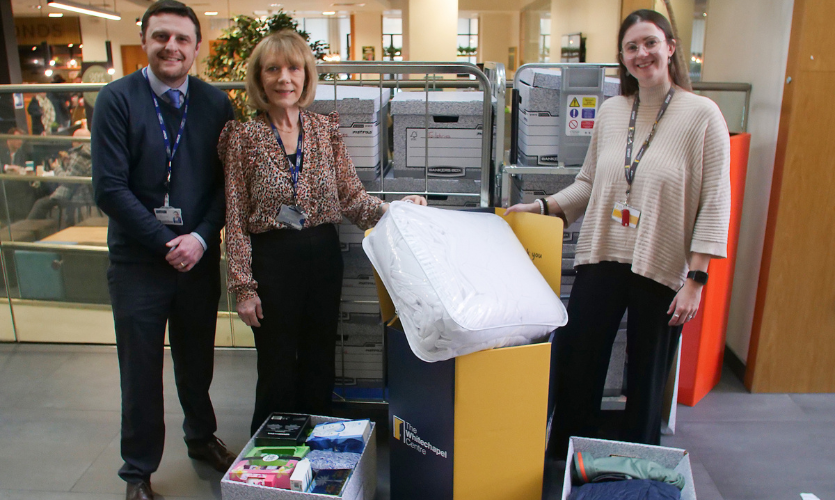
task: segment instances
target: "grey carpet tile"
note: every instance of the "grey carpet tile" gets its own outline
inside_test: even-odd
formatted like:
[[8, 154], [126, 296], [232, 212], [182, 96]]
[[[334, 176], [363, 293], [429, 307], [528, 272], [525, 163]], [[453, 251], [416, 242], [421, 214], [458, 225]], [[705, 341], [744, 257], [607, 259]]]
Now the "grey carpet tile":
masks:
[[124, 500], [125, 496], [124, 492], [120, 494], [95, 494], [83, 493], [61, 492], [51, 492], [40, 490], [0, 490], [0, 500], [31, 500], [35, 499], [40, 500]]
[[788, 394], [755, 394], [731, 392], [711, 393], [692, 408], [679, 404], [677, 414], [677, 424], [696, 422], [726, 422], [751, 421], [792, 421], [796, 422], [808, 420], [808, 416], [803, 410]]
[[[167, 414], [165, 419], [166, 427], [165, 447], [161, 464], [157, 472], [152, 475], [151, 480], [154, 491], [159, 493], [161, 498], [177, 497], [220, 498], [219, 481], [223, 475], [203, 463], [188, 458], [181, 428], [182, 416]], [[116, 474], [122, 463], [120, 452], [120, 441], [117, 435], [106, 448], [88, 467], [71, 489], [75, 493], [116, 494], [120, 493], [124, 494], [125, 484]]]
[[[105, 354], [93, 354], [71, 353], [62, 357], [59, 364], [47, 375], [39, 375], [31, 377], [12, 376], [0, 386], [0, 394], [16, 398], [15, 408], [56, 408], [60, 409], [120, 411], [120, 390], [118, 374], [118, 363], [113, 353]], [[43, 355], [39, 355], [32, 362], [41, 361]]]
[[[119, 412], [100, 412], [61, 410], [14, 410], [0, 410], [0, 484], [3, 490], [20, 490], [69, 491], [78, 479], [118, 434]], [[43, 462], [45, 457], [49, 458], [48, 474], [41, 468], [31, 466]]]
[[699, 500], [725, 500], [722, 496], [705, 467], [691, 455], [691, 466], [696, 494]]
[[797, 404], [810, 420], [815, 420], [835, 422], [835, 394], [790, 394], [789, 396], [795, 404]]

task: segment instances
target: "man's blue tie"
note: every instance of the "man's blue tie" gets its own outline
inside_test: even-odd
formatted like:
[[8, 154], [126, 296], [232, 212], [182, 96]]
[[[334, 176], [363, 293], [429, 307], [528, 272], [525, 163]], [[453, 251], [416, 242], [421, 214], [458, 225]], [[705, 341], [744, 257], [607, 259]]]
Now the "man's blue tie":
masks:
[[170, 102], [175, 108], [179, 109], [181, 105], [181, 91], [172, 88], [165, 92], [168, 97]]

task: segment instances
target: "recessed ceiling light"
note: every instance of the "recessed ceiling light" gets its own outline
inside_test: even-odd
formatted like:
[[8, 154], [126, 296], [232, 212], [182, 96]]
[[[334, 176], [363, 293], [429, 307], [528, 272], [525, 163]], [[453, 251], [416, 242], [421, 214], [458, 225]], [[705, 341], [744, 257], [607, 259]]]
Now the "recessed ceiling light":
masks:
[[47, 0], [47, 5], [51, 7], [103, 18], [113, 20], [121, 20], [121, 17], [119, 13], [104, 9], [77, 3], [70, 0]]
[[272, 7], [279, 7], [283, 4], [275, 3], [273, 3], [268, 6]]
[[217, 16], [218, 14], [218, 12], [216, 11], [208, 11], [204, 13], [207, 16]]
[[63, 17], [63, 13], [56, 13], [52, 12], [48, 14], [48, 17], [53, 18], [59, 18]]
[[53, 75], [53, 71], [52, 69], [48, 69], [44, 71], [45, 76], [50, 77]]
[[321, 13], [326, 16], [332, 16], [336, 14], [336, 12], [334, 11], [325, 11]]

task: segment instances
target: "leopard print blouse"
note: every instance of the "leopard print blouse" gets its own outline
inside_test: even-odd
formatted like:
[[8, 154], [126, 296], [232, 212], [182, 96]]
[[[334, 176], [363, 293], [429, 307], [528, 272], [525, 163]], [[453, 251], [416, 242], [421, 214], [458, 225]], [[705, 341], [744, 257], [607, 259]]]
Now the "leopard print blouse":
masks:
[[[226, 221], [226, 244], [228, 264], [228, 288], [241, 301], [256, 297], [257, 282], [252, 277], [250, 235], [275, 230], [292, 230], [276, 220], [281, 204], [294, 205], [294, 200], [289, 161], [279, 146], [265, 113], [246, 123], [228, 121], [219, 139], [218, 151], [224, 166], [227, 210]], [[302, 207], [307, 215], [305, 227], [341, 222], [343, 215], [363, 229], [373, 226], [380, 217], [378, 207], [383, 201], [366, 193], [338, 130], [339, 120], [336, 111], [327, 116], [302, 111], [303, 147], [303, 167], [298, 179], [296, 204]]]

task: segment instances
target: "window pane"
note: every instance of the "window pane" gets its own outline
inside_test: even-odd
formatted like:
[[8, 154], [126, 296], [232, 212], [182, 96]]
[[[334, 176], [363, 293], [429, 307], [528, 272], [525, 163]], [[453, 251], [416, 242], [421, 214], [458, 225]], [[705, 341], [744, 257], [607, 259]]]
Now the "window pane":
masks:
[[403, 36], [401, 35], [394, 35], [392, 38], [394, 46], [398, 48], [402, 48], [403, 44]]
[[460, 47], [469, 47], [469, 36], [463, 35], [459, 35], [457, 38], [457, 46]]
[[305, 31], [307, 31], [310, 36], [310, 41], [312, 42], [321, 40], [326, 43], [329, 43], [328, 32], [328, 20], [323, 18], [305, 18]]
[[544, 35], [546, 34], [550, 34], [551, 32], [551, 20], [547, 18], [544, 18], [540, 20], [540, 34]]
[[459, 18], [458, 21], [458, 29], [457, 33], [460, 34], [464, 34], [469, 33], [469, 20], [465, 18]]
[[402, 34], [402, 18], [391, 18], [383, 17], [383, 33], [388, 34]]
[[478, 18], [473, 18], [475, 19], [471, 19], [470, 26], [470, 33], [473, 34], [478, 34]]

